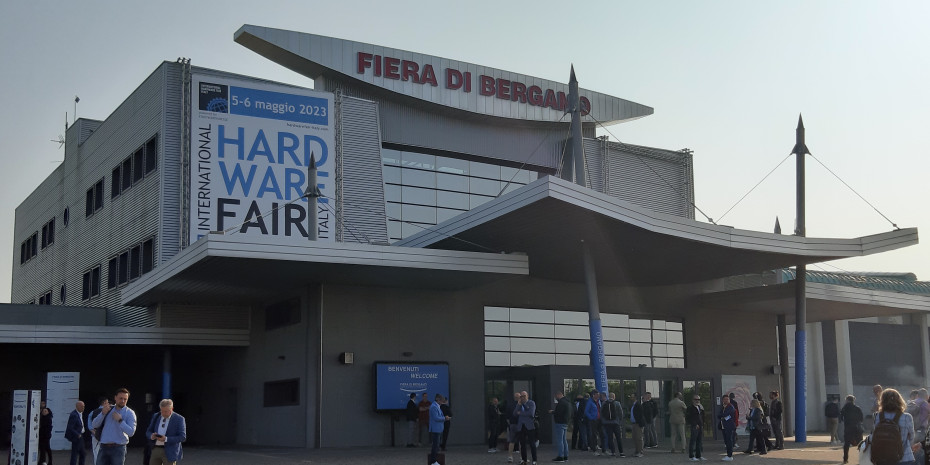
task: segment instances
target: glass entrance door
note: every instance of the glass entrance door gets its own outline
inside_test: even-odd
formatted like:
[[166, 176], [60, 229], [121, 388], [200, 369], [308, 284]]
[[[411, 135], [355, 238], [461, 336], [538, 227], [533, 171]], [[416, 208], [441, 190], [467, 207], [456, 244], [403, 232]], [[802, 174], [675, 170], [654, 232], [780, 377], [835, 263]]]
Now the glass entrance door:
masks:
[[690, 405], [691, 400], [696, 396], [700, 397], [702, 406], [705, 412], [705, 419], [703, 427], [703, 433], [705, 438], [713, 438], [715, 435], [715, 428], [713, 427], [715, 411], [715, 404], [712, 395], [712, 385], [710, 380], [686, 380], [682, 382], [683, 386], [683, 397], [686, 401], [686, 404]]

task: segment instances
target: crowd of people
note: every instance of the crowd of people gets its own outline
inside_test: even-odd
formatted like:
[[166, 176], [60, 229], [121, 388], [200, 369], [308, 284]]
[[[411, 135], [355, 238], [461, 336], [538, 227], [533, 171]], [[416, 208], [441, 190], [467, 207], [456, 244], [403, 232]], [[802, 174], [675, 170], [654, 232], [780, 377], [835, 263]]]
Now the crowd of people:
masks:
[[[75, 404], [75, 409], [70, 413], [64, 436], [71, 444], [70, 465], [85, 465], [87, 458], [87, 437], [91, 442], [91, 463], [95, 465], [124, 465], [129, 440], [137, 431], [137, 415], [127, 404], [130, 392], [122, 387], [115, 394], [113, 404], [105, 397], [101, 397], [97, 409], [85, 414], [85, 402], [78, 400]], [[186, 440], [186, 423], [184, 417], [175, 412], [172, 399], [163, 399], [159, 404], [159, 412], [153, 415], [146, 430], [147, 445], [144, 463], [148, 465], [175, 465], [183, 457], [181, 444]], [[39, 464], [53, 465], [51, 446], [53, 413], [43, 400], [40, 405], [39, 440]]]

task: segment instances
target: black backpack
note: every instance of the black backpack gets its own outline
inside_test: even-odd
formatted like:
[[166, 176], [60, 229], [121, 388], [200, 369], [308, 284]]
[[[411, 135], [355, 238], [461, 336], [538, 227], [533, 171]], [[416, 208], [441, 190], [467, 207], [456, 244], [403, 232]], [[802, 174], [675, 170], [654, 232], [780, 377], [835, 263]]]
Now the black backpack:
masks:
[[615, 420], [617, 416], [616, 411], [616, 407], [614, 402], [609, 401], [604, 404], [603, 415], [605, 420]]
[[871, 460], [874, 465], [895, 465], [900, 462], [904, 455], [903, 444], [901, 437], [901, 432], [898, 422], [902, 414], [897, 412], [892, 420], [887, 419], [883, 413], [879, 413], [880, 417], [880, 421], [875, 426], [871, 436]]

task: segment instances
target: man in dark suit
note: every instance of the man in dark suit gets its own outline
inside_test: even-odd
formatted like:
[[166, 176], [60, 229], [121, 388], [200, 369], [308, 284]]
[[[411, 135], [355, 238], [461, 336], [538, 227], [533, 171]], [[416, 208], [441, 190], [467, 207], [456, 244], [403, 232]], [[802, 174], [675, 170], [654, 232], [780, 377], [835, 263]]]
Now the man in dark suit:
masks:
[[85, 406], [82, 401], [77, 401], [75, 405], [75, 410], [70, 413], [65, 433], [65, 438], [71, 442], [71, 448], [70, 465], [85, 465], [85, 458], [86, 454], [85, 450], [84, 435], [85, 429], [83, 419], [83, 414]]
[[175, 465], [183, 456], [181, 443], [186, 440], [186, 422], [183, 416], [173, 412], [173, 400], [164, 398], [159, 404], [160, 414], [154, 415], [146, 432], [149, 441], [153, 448], [149, 465]]
[[690, 440], [688, 448], [689, 456], [691, 460], [695, 459], [702, 460], [703, 456], [703, 441], [705, 417], [705, 412], [699, 396], [695, 393], [692, 400], [692, 405], [688, 407], [686, 415], [686, 423], [690, 425]]

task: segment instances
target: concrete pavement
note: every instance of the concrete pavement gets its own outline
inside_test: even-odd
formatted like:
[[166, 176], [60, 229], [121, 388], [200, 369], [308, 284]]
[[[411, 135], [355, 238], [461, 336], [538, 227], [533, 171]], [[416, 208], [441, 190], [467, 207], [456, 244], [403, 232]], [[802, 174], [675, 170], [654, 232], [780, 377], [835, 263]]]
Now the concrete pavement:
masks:
[[[184, 459], [178, 465], [297, 465], [314, 464], [337, 465], [362, 464], [405, 465], [426, 465], [429, 448], [381, 447], [374, 448], [304, 449], [268, 447], [184, 447]], [[797, 444], [786, 438], [786, 450], [773, 451], [763, 456], [734, 453], [734, 464], [763, 465], [842, 464], [842, 447], [829, 445], [827, 436], [809, 435], [807, 444]], [[618, 458], [602, 456], [598, 457], [589, 452], [572, 451], [567, 464], [602, 465], [614, 464], [643, 465], [691, 464], [686, 453], [671, 454], [667, 448], [647, 449], [646, 456], [641, 458]], [[481, 445], [450, 446], [446, 454], [446, 465], [507, 465], [507, 456], [503, 453], [491, 454]], [[725, 455], [722, 441], [708, 441], [705, 445], [706, 464], [722, 463], [721, 458]], [[541, 445], [538, 454], [538, 465], [551, 464], [555, 456], [554, 447], [550, 445]], [[140, 465], [142, 461], [142, 449], [131, 448], [126, 460], [126, 465]], [[70, 451], [55, 451], [54, 463], [67, 465], [70, 455]], [[851, 450], [849, 464], [858, 465], [858, 455]], [[627, 453], [630, 448], [630, 441], [625, 439], [624, 444]], [[519, 454], [515, 454], [515, 463], [520, 463]], [[740, 437], [744, 446], [747, 439]]]

